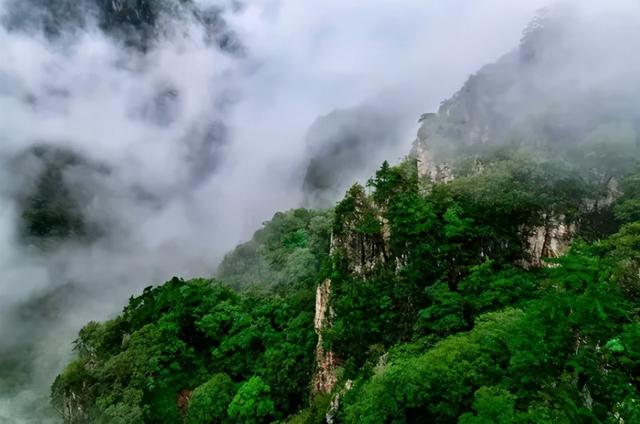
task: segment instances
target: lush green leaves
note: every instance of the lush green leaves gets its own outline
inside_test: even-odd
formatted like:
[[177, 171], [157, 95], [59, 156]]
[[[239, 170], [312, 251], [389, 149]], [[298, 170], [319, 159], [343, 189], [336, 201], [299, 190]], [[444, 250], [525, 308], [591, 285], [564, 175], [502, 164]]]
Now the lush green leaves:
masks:
[[258, 377], [253, 377], [244, 383], [240, 388], [230, 404], [228, 409], [228, 413], [231, 419], [238, 423], [255, 424], [267, 423], [271, 421], [275, 414], [275, 408], [274, 403], [270, 398], [271, 388]]
[[[600, 208], [602, 177], [583, 175], [554, 162], [497, 152], [491, 158], [475, 157], [452, 183], [422, 186], [408, 161], [394, 168], [385, 163], [366, 188], [355, 184], [331, 213], [295, 210], [275, 215], [251, 240], [226, 257], [220, 272], [238, 292], [217, 281], [174, 279], [159, 287], [147, 288], [110, 322], [86, 324], [76, 343], [77, 356], [59, 376], [52, 387], [52, 402], [62, 411], [72, 398], [87, 422], [158, 423], [264, 423], [277, 421], [321, 423], [334, 394], [310, 394], [317, 338], [313, 325], [316, 283], [330, 277], [332, 289], [323, 334], [324, 349], [337, 357], [340, 399], [336, 420], [346, 423], [607, 423], [636, 422], [640, 416], [640, 229], [635, 210], [640, 193], [634, 173], [621, 182], [625, 195], [610, 194], [607, 208]], [[575, 227], [577, 237], [567, 255], [535, 264], [530, 251], [531, 236], [560, 222]], [[353, 389], [343, 392], [345, 379], [353, 380]], [[596, 158], [610, 158], [606, 151]]]
[[[291, 413], [303, 407], [308, 394], [308, 383], [311, 377], [316, 337], [313, 328], [313, 291], [291, 292], [287, 297], [266, 293], [236, 293], [214, 281], [173, 279], [160, 287], [146, 289], [140, 297], [133, 298], [120, 316], [104, 324], [90, 323], [81, 332], [76, 345], [78, 356], [57, 379], [52, 389], [53, 402], [61, 411], [65, 401], [74, 396], [82, 400], [89, 420], [125, 423], [127, 419], [158, 423], [176, 423], [185, 418], [190, 422], [226, 422], [226, 411], [235, 393], [235, 385], [263, 375], [264, 384], [274, 384], [274, 390], [269, 389], [270, 417]], [[185, 393], [193, 392], [188, 403]]]
[[251, 241], [238, 246], [234, 251], [226, 255], [218, 270], [218, 277], [235, 288], [244, 288], [254, 285], [262, 287], [280, 286], [287, 287], [299, 285], [312, 285], [318, 282], [318, 274], [323, 266], [328, 260], [330, 233], [332, 223], [330, 212], [319, 212], [302, 209], [296, 209], [283, 213], [276, 213], [272, 220], [264, 223], [264, 227], [255, 233]]
[[186, 424], [206, 424], [227, 422], [228, 418], [227, 411], [229, 405], [235, 393], [235, 386], [231, 379], [226, 374], [220, 373], [213, 376], [206, 382], [194, 389], [189, 400], [188, 411], [186, 418]]

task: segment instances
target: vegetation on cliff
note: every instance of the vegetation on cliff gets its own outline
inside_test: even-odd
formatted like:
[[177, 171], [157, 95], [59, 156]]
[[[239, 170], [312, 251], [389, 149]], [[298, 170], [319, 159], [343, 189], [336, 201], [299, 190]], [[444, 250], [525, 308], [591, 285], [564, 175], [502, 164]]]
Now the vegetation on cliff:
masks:
[[[51, 402], [67, 423], [292, 423], [600, 423], [640, 423], [640, 123], [634, 85], [612, 80], [596, 66], [591, 76], [576, 84], [576, 74], [584, 70], [568, 59], [576, 45], [570, 26], [560, 31], [561, 19], [544, 13], [527, 28], [519, 47], [469, 78], [464, 87], [434, 113], [423, 114], [413, 154], [395, 167], [385, 162], [366, 185], [354, 184], [331, 211], [298, 209], [280, 213], [224, 258], [214, 279], [181, 280], [177, 278], [132, 297], [122, 313], [107, 322], [86, 324], [75, 343], [75, 356], [52, 384]], [[357, 166], [369, 139], [386, 139], [386, 121], [353, 111], [328, 117], [315, 126], [320, 147], [311, 160], [304, 185], [311, 204], [324, 204], [326, 194], [343, 184], [339, 163]], [[194, 18], [224, 51], [238, 52], [217, 11], [202, 12], [190, 1], [97, 2], [88, 0], [102, 27], [129, 46], [144, 50], [169, 27], [158, 25], [167, 14]], [[25, 229], [43, 237], [81, 235], [86, 229], [67, 191], [45, 187], [25, 200]], [[325, 123], [336, 121], [338, 128], [335, 145], [324, 146]], [[45, 167], [48, 183], [63, 187], [63, 175]], [[57, 9], [44, 14], [44, 27], [58, 20]], [[591, 41], [596, 55], [602, 50], [595, 35]], [[56, 201], [38, 197], [55, 194]]]
[[[52, 385], [52, 401], [68, 422], [175, 423], [210, 423], [323, 422], [328, 411], [334, 422], [357, 423], [412, 422], [508, 423], [517, 422], [634, 422], [640, 418], [640, 317], [640, 225], [635, 207], [640, 201], [640, 174], [625, 168], [610, 177], [621, 179], [620, 192], [607, 202], [607, 189], [599, 175], [560, 162], [506, 149], [491, 150], [458, 163], [454, 182], [423, 184], [411, 159], [393, 167], [385, 162], [366, 187], [355, 185], [330, 213], [298, 210], [277, 214], [247, 243], [226, 256], [217, 280], [172, 280], [135, 297], [118, 317], [104, 323], [90, 323], [82, 330], [75, 346], [76, 357]], [[330, 314], [322, 330], [324, 349], [337, 358], [334, 372], [338, 383], [329, 394], [312, 391], [317, 336], [314, 330], [315, 286], [329, 277], [331, 281]], [[551, 243], [558, 225], [571, 227], [572, 247], [567, 251], [539, 255], [531, 250], [532, 238], [543, 229], [544, 242]], [[340, 393], [340, 408], [329, 409], [328, 401]]]

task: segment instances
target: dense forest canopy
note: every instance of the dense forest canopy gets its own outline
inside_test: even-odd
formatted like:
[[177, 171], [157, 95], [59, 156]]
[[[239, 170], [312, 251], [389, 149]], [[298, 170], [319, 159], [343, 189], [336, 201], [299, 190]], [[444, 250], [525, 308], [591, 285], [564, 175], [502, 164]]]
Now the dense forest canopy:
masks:
[[[52, 386], [52, 401], [68, 422], [251, 423], [284, 422], [323, 423], [329, 416], [332, 422], [359, 423], [409, 422], [512, 423], [634, 422], [640, 418], [640, 345], [640, 279], [640, 226], [636, 212], [640, 191], [637, 149], [634, 142], [613, 161], [606, 178], [593, 167], [567, 162], [568, 157], [536, 155], [512, 146], [486, 148], [483, 153], [460, 159], [453, 182], [423, 182], [411, 157], [395, 167], [385, 162], [366, 187], [354, 185], [330, 213], [300, 209], [276, 214], [253, 238], [225, 257], [217, 280], [170, 281], [132, 298], [120, 316], [108, 322], [87, 324], [75, 344], [76, 356]], [[331, 280], [330, 315], [323, 317], [321, 349], [332, 352], [336, 383], [330, 391], [319, 391], [311, 384], [323, 363], [318, 360], [314, 322], [317, 284]], [[552, 249], [559, 226], [571, 227], [571, 247]], [[541, 230], [548, 250], [532, 251], [532, 241]], [[581, 147], [584, 158], [597, 153], [592, 147]], [[615, 193], [609, 192], [612, 177], [619, 182]]]

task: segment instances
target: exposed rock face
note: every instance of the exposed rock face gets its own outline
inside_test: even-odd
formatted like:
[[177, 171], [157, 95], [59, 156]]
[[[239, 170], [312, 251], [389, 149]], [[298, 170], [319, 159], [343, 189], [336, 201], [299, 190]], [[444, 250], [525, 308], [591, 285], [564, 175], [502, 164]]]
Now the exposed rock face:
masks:
[[330, 393], [333, 389], [337, 381], [336, 369], [337, 367], [337, 360], [334, 354], [331, 350], [325, 350], [323, 343], [322, 333], [324, 329], [331, 325], [332, 312], [330, 307], [331, 287], [331, 280], [327, 279], [317, 287], [314, 323], [314, 327], [318, 337], [316, 352], [316, 370], [312, 382], [313, 392], [325, 394]]
[[418, 176], [421, 180], [425, 180], [429, 182], [449, 182], [453, 180], [453, 173], [451, 167], [445, 162], [436, 162], [432, 154], [428, 149], [423, 142], [415, 142], [415, 152]]
[[335, 422], [335, 418], [339, 410], [340, 406], [340, 402], [345, 393], [352, 389], [353, 385], [353, 380], [347, 380], [344, 386], [333, 398], [330, 403], [328, 412], [326, 413], [325, 418], [327, 424], [332, 424]]
[[82, 424], [90, 422], [89, 417], [85, 410], [82, 395], [72, 392], [65, 396], [63, 403], [63, 411], [61, 411], [64, 422], [70, 424]]
[[188, 408], [190, 399], [192, 395], [192, 390], [184, 389], [183, 389], [178, 393], [176, 402], [177, 406], [181, 413], [183, 417], [186, 415]]
[[[545, 266], [544, 258], [556, 258], [562, 256], [569, 250], [572, 241], [578, 230], [578, 226], [576, 222], [569, 222], [564, 215], [556, 216], [544, 217], [545, 225], [535, 228], [527, 239], [528, 247], [525, 251], [529, 254], [529, 258], [525, 265], [532, 266]], [[606, 184], [606, 194], [601, 198], [597, 200], [593, 200], [585, 199], [583, 205], [584, 211], [591, 212], [610, 207], [622, 194], [619, 189], [617, 179], [612, 176]]]
[[384, 232], [379, 233], [381, 234], [365, 235], [354, 233], [338, 239], [334, 238], [336, 245], [341, 248], [348, 263], [348, 268], [353, 275], [364, 278], [371, 274], [379, 264], [386, 262], [387, 256], [384, 240]]
[[623, 194], [620, 190], [618, 181], [615, 177], [611, 177], [607, 184], [607, 194], [604, 200], [599, 202], [599, 206], [607, 207], [613, 204]]
[[567, 223], [564, 216], [558, 217], [550, 217], [545, 225], [535, 228], [531, 235], [527, 238], [528, 246], [527, 251], [529, 259], [526, 265], [537, 267], [544, 266], [544, 258], [556, 258], [561, 256], [568, 251], [572, 240], [576, 232], [576, 225], [573, 223]]
[[337, 218], [332, 236], [331, 246], [332, 254], [336, 253], [345, 260], [348, 272], [360, 277], [365, 278], [380, 264], [385, 262], [389, 259], [388, 242], [390, 235], [389, 230], [381, 211], [366, 194], [363, 187], [356, 183], [348, 192], [344, 200], [339, 205], [336, 211]]

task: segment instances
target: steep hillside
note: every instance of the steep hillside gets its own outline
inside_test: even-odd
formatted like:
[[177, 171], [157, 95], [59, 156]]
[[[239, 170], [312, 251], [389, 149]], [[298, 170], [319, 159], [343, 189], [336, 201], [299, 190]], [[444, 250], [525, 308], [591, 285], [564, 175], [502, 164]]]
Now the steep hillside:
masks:
[[[173, 280], [132, 297], [122, 313], [110, 321], [86, 324], [75, 344], [75, 356], [52, 385], [52, 404], [67, 423], [461, 423], [640, 423], [640, 153], [636, 128], [637, 112], [619, 85], [600, 78], [585, 78], [585, 85], [571, 85], [561, 79], [575, 71], [575, 63], [562, 57], [572, 48], [573, 27], [559, 27], [552, 16], [543, 16], [528, 28], [519, 49], [474, 75], [457, 95], [443, 103], [438, 113], [424, 115], [413, 154], [394, 167], [385, 161], [365, 186], [354, 184], [330, 212], [299, 209], [277, 214], [250, 239], [225, 257], [215, 279]], [[562, 83], [551, 91], [549, 81]], [[544, 69], [556, 76], [546, 79]], [[549, 44], [560, 37], [567, 42]]]
[[251, 287], [277, 287], [284, 288], [302, 284], [313, 285], [323, 266], [326, 268], [329, 257], [329, 250], [331, 226], [331, 212], [297, 209], [282, 213], [276, 213], [270, 221], [265, 223], [264, 227], [255, 233], [251, 241], [238, 246], [224, 258], [218, 269], [218, 278], [237, 289]]
[[[331, 250], [326, 239], [315, 252], [320, 254], [304, 272], [277, 274], [277, 262], [290, 263], [309, 242], [309, 223], [324, 215], [299, 210], [277, 215], [249, 243], [227, 257], [222, 273], [237, 287], [253, 281], [262, 285], [237, 292], [214, 280], [183, 281], [176, 279], [131, 299], [129, 306], [113, 322], [88, 324], [76, 343], [77, 357], [55, 381], [52, 400], [67, 422], [271, 422], [275, 420], [320, 423], [327, 417], [334, 422], [417, 422], [428, 416], [434, 422], [486, 422], [576, 422], [587, 420], [635, 419], [640, 393], [635, 377], [640, 358], [636, 340], [639, 326], [638, 231], [634, 207], [639, 201], [638, 173], [630, 175], [620, 183], [625, 194], [614, 202], [616, 234], [600, 233], [591, 244], [574, 238], [573, 248], [559, 259], [544, 257], [532, 262], [530, 237], [551, 213], [582, 223], [585, 194], [591, 190], [584, 178], [550, 162], [503, 156], [485, 161], [483, 170], [423, 190], [411, 161], [394, 168], [385, 163], [370, 183], [370, 194], [356, 184], [336, 207], [333, 215]], [[319, 259], [330, 255], [329, 269], [316, 266]], [[314, 327], [323, 340], [318, 346]]]
[[66, 240], [86, 240], [97, 236], [99, 232], [97, 223], [91, 223], [85, 215], [86, 205], [90, 204], [93, 194], [98, 191], [99, 177], [109, 173], [106, 167], [91, 163], [80, 154], [68, 149], [49, 145], [41, 145], [21, 153], [15, 158], [9, 166], [17, 177], [13, 195], [17, 200], [19, 208], [21, 235], [24, 242], [41, 246], [58, 244]]
[[[471, 154], [487, 145], [522, 145], [548, 149], [571, 158], [573, 148], [582, 144], [606, 144], [614, 150], [618, 144], [637, 144], [640, 115], [635, 100], [639, 96], [633, 68], [619, 66], [631, 52], [630, 46], [611, 42], [615, 35], [594, 21], [594, 17], [577, 13], [567, 16], [565, 10], [556, 8], [542, 12], [526, 29], [518, 48], [469, 77], [462, 89], [441, 104], [437, 113], [427, 113], [422, 116], [415, 148], [432, 177], [439, 178], [436, 164], [450, 161], [462, 154]], [[632, 23], [621, 22], [620, 27], [625, 28]]]
[[340, 197], [353, 181], [366, 178], [375, 170], [375, 166], [389, 156], [389, 152], [395, 147], [398, 140], [400, 123], [403, 120], [380, 105], [362, 105], [351, 109], [337, 110], [316, 120], [310, 128], [306, 137], [306, 149], [309, 160], [302, 185], [305, 196], [304, 202], [306, 207], [320, 208], [329, 207]]

